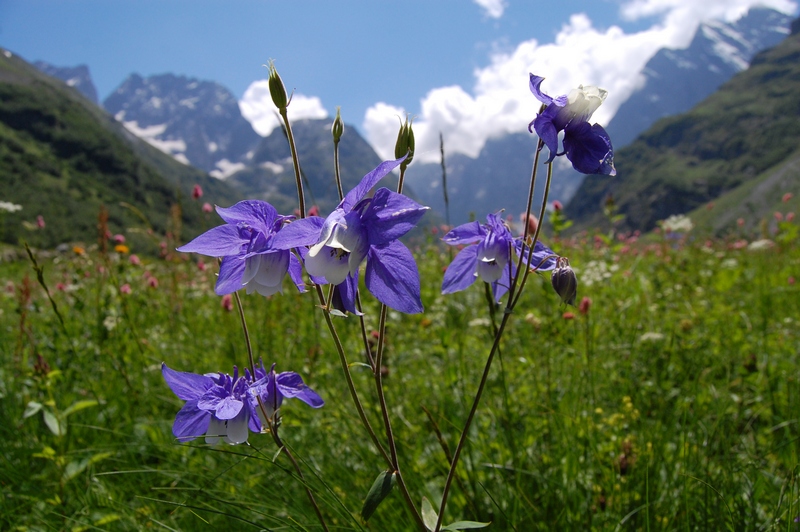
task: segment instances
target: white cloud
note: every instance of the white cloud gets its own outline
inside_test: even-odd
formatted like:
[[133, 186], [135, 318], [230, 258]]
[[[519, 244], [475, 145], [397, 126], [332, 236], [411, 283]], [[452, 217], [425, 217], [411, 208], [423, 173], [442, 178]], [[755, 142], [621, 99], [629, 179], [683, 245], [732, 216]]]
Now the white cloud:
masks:
[[497, 19], [501, 18], [507, 5], [504, 0], [473, 0], [476, 4], [483, 8], [487, 16]]
[[[599, 30], [585, 14], [574, 14], [561, 29], [552, 43], [540, 43], [536, 40], [522, 41], [512, 53], [494, 55], [487, 67], [474, 71], [475, 85], [470, 93], [457, 86], [434, 88], [420, 101], [421, 112], [414, 123], [418, 160], [438, 161], [439, 131], [444, 135], [446, 149], [451, 153], [456, 151], [476, 157], [488, 138], [509, 133], [525, 131], [538, 109], [539, 103], [528, 90], [528, 76], [530, 72], [547, 77], [541, 88], [550, 95], [562, 95], [581, 84], [599, 86], [609, 91], [609, 97], [594, 115], [593, 120], [606, 125], [619, 107], [643, 81], [639, 73], [649, 59], [661, 47], [682, 48], [688, 45], [700, 22], [713, 19], [735, 20], [753, 6], [766, 6], [788, 13], [795, 13], [796, 3], [789, 0], [631, 0], [621, 6], [621, 16], [631, 20], [654, 16], [658, 19], [650, 28], [634, 33], [625, 33], [618, 25]], [[398, 125], [396, 116], [403, 111], [387, 103], [379, 103], [367, 110], [363, 126], [367, 139], [383, 158], [391, 158]]]
[[[250, 84], [239, 103], [240, 109], [244, 118], [250, 122], [254, 129], [259, 135], [268, 136], [279, 124], [279, 116], [270, 96], [268, 85], [268, 80], [259, 80]], [[316, 119], [328, 118], [328, 114], [318, 97], [310, 97], [295, 93], [292, 97], [288, 110], [289, 120]]]

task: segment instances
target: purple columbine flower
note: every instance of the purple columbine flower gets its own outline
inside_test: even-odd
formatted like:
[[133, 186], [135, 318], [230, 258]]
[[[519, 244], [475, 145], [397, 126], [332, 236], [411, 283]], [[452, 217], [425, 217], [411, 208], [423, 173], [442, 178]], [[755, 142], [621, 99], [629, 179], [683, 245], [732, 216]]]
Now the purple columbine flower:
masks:
[[[514, 238], [499, 213], [487, 215], [487, 224], [481, 224], [476, 221], [458, 226], [446, 234], [442, 240], [449, 245], [466, 245], [456, 256], [446, 270], [442, 285], [442, 294], [449, 294], [466, 289], [478, 278], [491, 284], [497, 302], [507, 292], [512, 278], [516, 273], [516, 265], [511, 259], [512, 247], [518, 256], [524, 252], [527, 264], [527, 246], [523, 252], [523, 246], [520, 238]], [[550, 271], [556, 266], [555, 253], [537, 240], [530, 262], [531, 267], [539, 271]]]
[[302, 268], [298, 259], [288, 249], [276, 249], [273, 244], [274, 237], [287, 221], [293, 220], [292, 216], [280, 216], [273, 206], [264, 201], [249, 200], [239, 202], [229, 208], [216, 207], [217, 212], [227, 224], [213, 228], [177, 250], [183, 252], [193, 252], [208, 256], [223, 258], [215, 290], [218, 295], [225, 295], [246, 287], [248, 294], [256, 292], [266, 297], [282, 291], [282, 282], [287, 270], [298, 289], [303, 292]]
[[[609, 137], [603, 127], [598, 124], [589, 125], [588, 121], [592, 114], [606, 98], [608, 92], [595, 86], [580, 86], [568, 94], [552, 98], [539, 89], [544, 78], [530, 73], [530, 88], [535, 97], [547, 107], [529, 124], [529, 131], [535, 130], [540, 139], [547, 145], [550, 155], [546, 162], [550, 162], [558, 155], [566, 155], [577, 171], [586, 174], [602, 174], [614, 176], [616, 172], [613, 162], [613, 148]], [[563, 153], [558, 153], [558, 134], [564, 130]]]
[[[396, 160], [384, 162], [367, 174], [357, 186], [346, 195], [334, 211], [326, 218], [310, 217], [292, 222], [276, 235], [274, 246], [285, 249], [298, 248], [304, 259], [306, 269], [315, 282], [336, 285], [345, 309], [355, 313], [355, 292], [358, 285], [358, 268], [366, 258], [365, 286], [382, 303], [401, 312], [410, 313], [422, 312], [419, 275], [412, 254], [398, 239], [412, 229], [427, 209], [405, 196], [385, 188], [378, 189], [372, 197], [366, 197], [371, 188], [406, 158]], [[310, 246], [309, 250], [299, 248]]]
[[[276, 374], [275, 369], [275, 363], [268, 372], [260, 368], [256, 369], [258, 380], [250, 387], [250, 394], [257, 403], [259, 399], [269, 420], [280, 407], [284, 398], [297, 398], [314, 408], [324, 407], [324, 401], [316, 392], [305, 384], [301, 376], [294, 372], [284, 372]], [[260, 417], [264, 414], [260, 405], [256, 405], [257, 411]]]
[[254, 432], [261, 432], [261, 424], [255, 409], [255, 404], [249, 392], [252, 379], [249, 371], [245, 370], [245, 376], [238, 376], [238, 370], [235, 366], [233, 377], [224, 373], [202, 375], [172, 370], [162, 363], [162, 375], [173, 392], [186, 403], [176, 416], [173, 426], [173, 434], [185, 442], [204, 435], [206, 443], [215, 444], [224, 441], [231, 444], [245, 443], [248, 438], [248, 429]]

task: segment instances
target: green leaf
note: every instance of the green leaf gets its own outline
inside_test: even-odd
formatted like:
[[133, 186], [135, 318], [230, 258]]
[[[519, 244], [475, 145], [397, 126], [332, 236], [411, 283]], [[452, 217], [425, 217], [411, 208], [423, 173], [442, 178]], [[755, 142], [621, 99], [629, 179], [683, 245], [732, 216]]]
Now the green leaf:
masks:
[[47, 426], [52, 433], [57, 436], [63, 436], [66, 431], [66, 426], [60, 422], [56, 417], [50, 410], [44, 409], [43, 411], [42, 409], [44, 421]]
[[62, 417], [65, 418], [70, 415], [78, 411], [91, 407], [98, 405], [98, 401], [94, 400], [82, 400], [74, 403], [67, 408], [62, 412]]
[[425, 497], [422, 498], [421, 512], [421, 516], [425, 525], [429, 530], [433, 531], [435, 528], [438, 521], [438, 515], [429, 500]]
[[348, 366], [349, 368], [361, 366], [365, 367], [371, 370], [372, 370], [372, 366], [371, 366], [368, 364], [360, 362], [351, 362], [353, 363], [349, 363]]
[[68, 463], [62, 477], [63, 482], [67, 482], [85, 470], [88, 466], [112, 456], [114, 453], [106, 452], [104, 453], [98, 453], [88, 458], [81, 461], [75, 461]]
[[393, 488], [396, 481], [394, 473], [387, 471], [382, 471], [375, 480], [366, 497], [362, 508], [361, 515], [364, 520], [368, 520], [377, 508], [380, 503], [386, 498]]
[[443, 527], [440, 529], [450, 531], [472, 529], [484, 528], [490, 525], [492, 522], [485, 523], [481, 522], [467, 521], [459, 521]]
[[39, 402], [30, 401], [26, 406], [25, 410], [23, 414], [23, 420], [34, 415], [39, 412], [42, 408], [42, 404], [38, 403]]

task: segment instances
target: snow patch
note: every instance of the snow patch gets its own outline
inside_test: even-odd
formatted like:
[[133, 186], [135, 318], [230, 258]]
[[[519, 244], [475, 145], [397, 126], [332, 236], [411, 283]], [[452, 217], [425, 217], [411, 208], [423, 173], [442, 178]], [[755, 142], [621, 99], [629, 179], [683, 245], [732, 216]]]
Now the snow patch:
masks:
[[242, 163], [234, 163], [225, 158], [216, 162], [217, 169], [210, 171], [209, 175], [218, 179], [224, 179], [237, 172], [246, 168], [246, 165]]
[[171, 156], [184, 164], [189, 165], [189, 161], [184, 153], [187, 147], [185, 141], [180, 139], [165, 140], [157, 138], [165, 132], [168, 124], [161, 124], [143, 127], [139, 127], [137, 121], [121, 122], [126, 129], [136, 136], [163, 152]]
[[190, 109], [195, 109], [195, 104], [199, 101], [200, 97], [194, 97], [190, 98], [187, 98], [179, 101], [179, 106], [184, 106]]
[[280, 165], [270, 161], [262, 163], [258, 167], [269, 170], [275, 174], [279, 174], [279, 173], [283, 172], [284, 168]]
[[162, 101], [160, 98], [154, 96], [150, 98], [149, 103], [152, 107], [158, 109], [161, 107]]
[[217, 144], [217, 143], [212, 141], [208, 143], [207, 148], [210, 153], [215, 153], [219, 148]]

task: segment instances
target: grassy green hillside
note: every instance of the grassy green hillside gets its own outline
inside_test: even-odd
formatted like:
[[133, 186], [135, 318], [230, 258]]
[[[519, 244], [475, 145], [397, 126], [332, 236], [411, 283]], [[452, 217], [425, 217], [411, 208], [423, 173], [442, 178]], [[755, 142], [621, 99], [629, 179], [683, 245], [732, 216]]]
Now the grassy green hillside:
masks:
[[[602, 205], [610, 194], [626, 219], [622, 222], [627, 228], [647, 230], [653, 228], [656, 222], [673, 214], [689, 212], [736, 188], [768, 177], [770, 168], [777, 168], [793, 154], [800, 144], [800, 101], [795, 97], [800, 89], [800, 35], [794, 33], [779, 45], [756, 56], [749, 69], [739, 74], [690, 112], [661, 120], [629, 146], [616, 153], [617, 177], [588, 177], [567, 207], [567, 213], [577, 221], [577, 227], [582, 228], [603, 223]], [[766, 191], [753, 186], [747, 198], [754, 210], [749, 217], [762, 218], [771, 214], [776, 202], [750, 196]], [[800, 181], [792, 170], [783, 192], [800, 193]], [[720, 224], [712, 224], [718, 231]]]
[[[52, 247], [62, 242], [92, 241], [96, 238], [98, 214], [102, 204], [109, 211], [109, 229], [115, 233], [127, 227], [148, 225], [132, 209], [123, 207], [121, 203], [129, 204], [142, 213], [154, 230], [164, 232], [167, 228], [172, 205], [181, 206], [180, 225], [195, 233], [208, 224], [201, 210], [201, 202], [193, 201], [190, 195], [194, 184], [200, 184], [205, 191], [204, 201], [228, 204], [237, 199], [233, 189], [197, 170], [183, 165], [130, 135], [114, 119], [59, 81], [46, 77], [20, 58], [5, 52], [0, 59], [0, 200], [20, 205], [22, 209], [12, 213], [0, 212], [0, 241], [15, 244], [25, 241], [37, 247]], [[38, 215], [43, 215], [46, 225], [42, 229], [30, 229]]]

